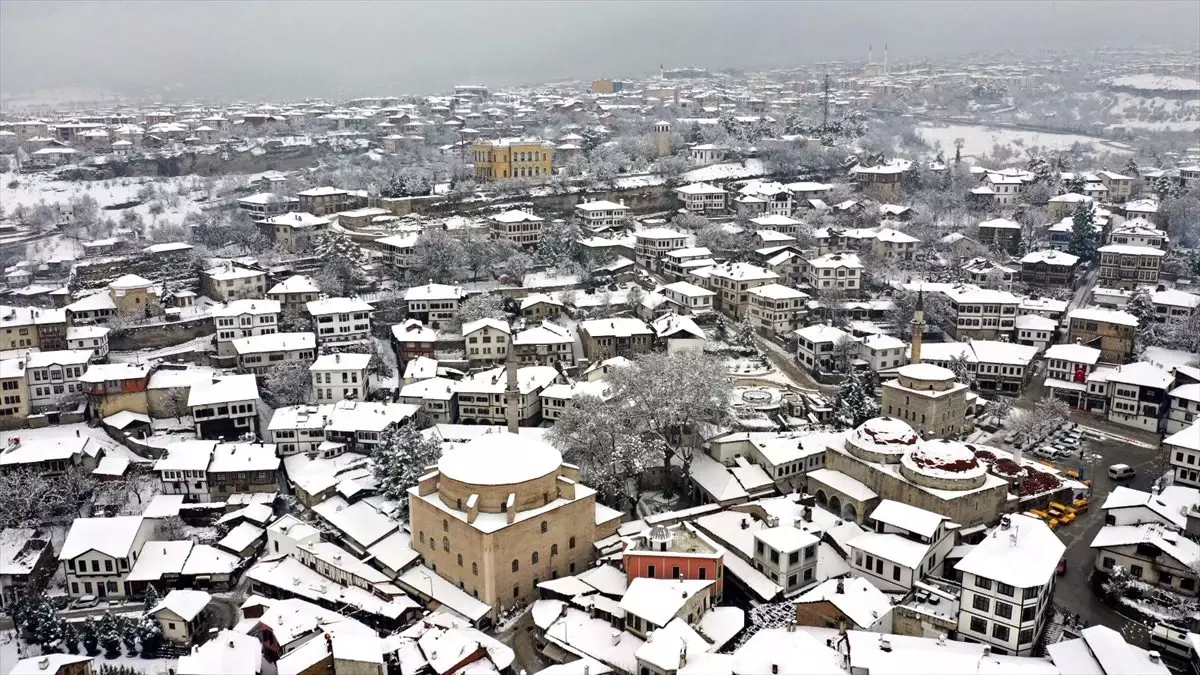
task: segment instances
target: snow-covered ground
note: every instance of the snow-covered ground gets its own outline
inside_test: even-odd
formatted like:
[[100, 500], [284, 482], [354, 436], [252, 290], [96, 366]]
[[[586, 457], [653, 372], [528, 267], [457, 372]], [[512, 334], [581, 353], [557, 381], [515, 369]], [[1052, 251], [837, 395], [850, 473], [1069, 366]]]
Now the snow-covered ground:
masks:
[[1150, 91], [1171, 91], [1200, 93], [1200, 80], [1175, 76], [1156, 75], [1145, 73], [1111, 78], [1105, 83], [1118, 87], [1124, 87], [1140, 89]]
[[980, 125], [963, 125], [929, 126], [922, 125], [916, 130], [923, 140], [933, 146], [939, 144], [943, 152], [950, 154], [954, 152], [956, 138], [962, 138], [964, 142], [962, 154], [968, 157], [977, 157], [991, 152], [994, 145], [1010, 146], [1015, 149], [1039, 147], [1045, 150], [1066, 150], [1076, 143], [1099, 145], [1104, 144], [1103, 148], [1115, 152], [1128, 152], [1123, 149], [1095, 138], [1072, 134], [1046, 133]]
[[[95, 657], [93, 664], [93, 672], [99, 672], [100, 666], [107, 665], [115, 667], [126, 666], [146, 675], [164, 675], [169, 672], [173, 672], [179, 659], [144, 659], [139, 656], [122, 656], [109, 660], [101, 654]], [[40, 655], [40, 648], [35, 645], [20, 644], [12, 637], [11, 632], [6, 631], [0, 638], [0, 673], [7, 673], [11, 671], [16, 662], [22, 658]]]

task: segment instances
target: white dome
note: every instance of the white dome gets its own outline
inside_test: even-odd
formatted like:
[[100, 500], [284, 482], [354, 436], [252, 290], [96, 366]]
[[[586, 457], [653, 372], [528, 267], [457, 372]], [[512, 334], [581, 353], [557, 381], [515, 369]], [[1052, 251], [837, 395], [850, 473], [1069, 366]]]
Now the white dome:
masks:
[[954, 379], [954, 373], [950, 370], [946, 368], [932, 364], [924, 363], [916, 363], [903, 366], [897, 372], [899, 376], [916, 380], [931, 381], [945, 381]]
[[445, 452], [438, 463], [438, 469], [444, 477], [469, 485], [509, 485], [522, 483], [543, 477], [558, 470], [563, 461], [561, 453], [547, 443], [504, 431], [483, 435], [464, 444]]
[[919, 442], [919, 437], [910, 425], [900, 419], [885, 417], [877, 417], [867, 420], [855, 429], [850, 438], [855, 445], [865, 450], [887, 454], [902, 454], [912, 449]]

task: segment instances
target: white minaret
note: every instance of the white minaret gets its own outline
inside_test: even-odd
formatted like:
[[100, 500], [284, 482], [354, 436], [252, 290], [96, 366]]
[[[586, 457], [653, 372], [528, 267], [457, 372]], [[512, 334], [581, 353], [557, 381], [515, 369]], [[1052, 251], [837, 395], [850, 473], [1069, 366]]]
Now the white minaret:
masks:
[[654, 134], [656, 154], [657, 157], [664, 157], [670, 154], [670, 123], [666, 121], [659, 121], [654, 124]]
[[508, 345], [508, 352], [505, 364], [507, 383], [505, 394], [507, 428], [509, 432], [515, 434], [519, 433], [521, 398], [518, 380], [518, 368], [514, 345], [510, 341]]

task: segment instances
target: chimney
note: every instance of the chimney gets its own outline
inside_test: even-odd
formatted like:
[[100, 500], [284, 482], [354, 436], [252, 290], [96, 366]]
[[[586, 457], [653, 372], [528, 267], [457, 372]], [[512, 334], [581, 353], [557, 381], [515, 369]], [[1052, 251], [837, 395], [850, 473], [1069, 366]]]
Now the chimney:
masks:
[[844, 584], [843, 580], [839, 578], [836, 583], [836, 594], [844, 594]]
[[1151, 663], [1157, 664], [1161, 662], [1161, 654], [1157, 651], [1152, 650], [1147, 652], [1147, 656]]
[[779, 665], [774, 663], [772, 663], [771, 667], [771, 671], [772, 675], [778, 675], [779, 671]]
[[812, 507], [805, 505], [802, 510], [802, 520], [805, 522], [813, 522], [813, 516]]
[[611, 631], [611, 642], [613, 646], [619, 645], [621, 639], [622, 631], [616, 630]]

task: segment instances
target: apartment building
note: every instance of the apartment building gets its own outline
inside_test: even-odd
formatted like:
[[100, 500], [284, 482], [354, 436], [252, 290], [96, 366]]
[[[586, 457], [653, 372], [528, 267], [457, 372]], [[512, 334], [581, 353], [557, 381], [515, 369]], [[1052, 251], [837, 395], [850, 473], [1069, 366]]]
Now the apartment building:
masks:
[[1052, 249], [1031, 252], [1021, 258], [1021, 281], [1032, 286], [1066, 288], [1072, 288], [1074, 284], [1075, 272], [1079, 260], [1078, 256]]
[[574, 346], [575, 340], [567, 328], [551, 323], [544, 323], [539, 326], [531, 327], [519, 332], [512, 337], [512, 348], [520, 365], [533, 365], [554, 366], [561, 364], [566, 367], [574, 366]]
[[297, 193], [297, 211], [319, 217], [332, 215], [338, 212], [352, 209], [365, 204], [366, 199], [351, 191], [328, 186], [324, 186], [301, 191]]
[[1102, 353], [1100, 349], [1072, 343], [1050, 345], [1046, 350], [1044, 356], [1047, 374], [1044, 385], [1049, 388], [1054, 396], [1062, 399], [1077, 408], [1083, 408], [1088, 377], [1096, 368]]
[[735, 207], [739, 215], [749, 218], [753, 218], [765, 215], [775, 215], [790, 216], [794, 209], [793, 194], [782, 184], [777, 182], [754, 180], [739, 189], [738, 194], [734, 199]]
[[83, 401], [83, 385], [80, 379], [88, 367], [92, 354], [91, 350], [58, 350], [56, 351], [34, 352], [27, 355], [25, 362], [25, 376], [28, 393], [28, 406], [30, 414], [59, 409], [60, 404], [76, 399]]
[[281, 304], [278, 300], [255, 299], [242, 299], [212, 308], [212, 319], [214, 324], [217, 355], [218, 359], [229, 359], [237, 356], [233, 344], [235, 339], [278, 333], [281, 310]]
[[311, 332], [288, 332], [264, 334], [234, 339], [232, 344], [236, 359], [238, 373], [265, 374], [273, 367], [297, 363], [308, 365], [314, 360], [316, 352], [316, 336]]
[[629, 357], [650, 351], [653, 341], [653, 330], [645, 322], [635, 318], [590, 319], [580, 323], [577, 332], [582, 343], [584, 355], [591, 363], [617, 356]]
[[462, 324], [462, 333], [467, 358], [474, 365], [486, 365], [505, 361], [508, 357], [511, 328], [507, 322], [503, 320], [490, 318], [484, 318]]
[[693, 183], [675, 188], [674, 192], [676, 196], [688, 211], [699, 215], [710, 215], [724, 213], [727, 209], [727, 203], [728, 195], [726, 191], [716, 186], [706, 183]]
[[345, 400], [365, 401], [368, 393], [369, 376], [368, 371], [372, 355], [363, 353], [338, 353], [322, 355], [315, 360], [309, 368], [313, 381], [311, 401], [317, 404], [336, 403]]
[[1102, 170], [1096, 174], [1100, 181], [1107, 189], [1107, 198], [1109, 202], [1123, 203], [1129, 200], [1133, 195], [1133, 178], [1107, 170]]
[[1109, 386], [1109, 398], [1107, 408], [1107, 417], [1109, 421], [1125, 426], [1155, 433], [1160, 432], [1170, 404], [1168, 394], [1174, 381], [1173, 373], [1148, 362], [1138, 362], [1119, 366], [1106, 375]]
[[267, 292], [267, 298], [279, 303], [281, 311], [303, 312], [307, 303], [319, 298], [320, 290], [315, 282], [311, 277], [304, 275], [293, 275], [271, 287]]
[[24, 426], [29, 413], [29, 393], [26, 378], [26, 358], [13, 358], [0, 360], [0, 429], [9, 429], [20, 428]]
[[371, 320], [374, 310], [372, 305], [356, 297], [352, 298], [342, 297], [338, 298], [324, 298], [308, 302], [305, 308], [312, 319], [318, 345], [337, 344], [369, 340], [371, 332]]
[[278, 471], [282, 461], [273, 445], [260, 442], [231, 442], [216, 444], [206, 474], [210, 497], [214, 501], [224, 501], [234, 494], [263, 493], [275, 493], [279, 491]]
[[817, 292], [835, 289], [843, 292], [850, 297], [856, 297], [862, 293], [862, 274], [864, 268], [858, 256], [852, 253], [830, 253], [806, 261], [805, 270], [805, 282]]
[[594, 233], [624, 227], [630, 213], [630, 208], [624, 204], [623, 200], [619, 203], [603, 200], [586, 200], [574, 206], [574, 218], [584, 230]]
[[647, 228], [634, 233], [635, 239], [635, 260], [638, 264], [653, 270], [658, 270], [662, 266], [664, 258], [669, 252], [684, 249], [690, 236], [686, 233], [666, 228]]
[[1173, 472], [1174, 483], [1178, 485], [1200, 488], [1200, 422], [1194, 422], [1189, 426], [1181, 429], [1163, 439], [1162, 448], [1167, 455]]
[[165, 448], [163, 454], [154, 462], [154, 470], [159, 474], [162, 487], [162, 493], [172, 495], [185, 495], [185, 501], [208, 502], [210, 498], [207, 472], [217, 441], [205, 440], [180, 440], [173, 442]]
[[950, 301], [950, 324], [948, 331], [956, 340], [975, 339], [998, 339], [1002, 336], [1011, 336], [1015, 325], [1015, 320], [1020, 299], [1007, 291], [985, 289], [969, 285], [957, 285], [941, 291]]
[[[66, 340], [65, 348], [71, 350], [88, 350], [92, 352], [94, 362], [104, 361], [107, 357], [109, 351], [108, 340], [110, 329], [104, 326], [86, 325], [82, 326], [74, 326], [67, 328], [65, 336]], [[44, 346], [47, 341], [44, 335], [38, 338]]]
[[433, 329], [439, 329], [450, 323], [457, 317], [459, 305], [466, 295], [462, 287], [431, 283], [407, 289], [404, 297], [408, 315]]
[[1108, 363], [1126, 363], [1132, 355], [1138, 322], [1136, 317], [1125, 311], [1095, 307], [1086, 307], [1069, 311], [1068, 316], [1069, 325], [1068, 341], [1099, 348], [1101, 352], [1101, 360]]
[[1158, 283], [1161, 263], [1166, 251], [1158, 248], [1128, 244], [1109, 244], [1098, 249], [1100, 267], [1096, 283], [1109, 287], [1132, 289], [1139, 285], [1154, 285]]
[[329, 229], [331, 223], [329, 219], [304, 212], [296, 212], [278, 215], [259, 221], [260, 230], [272, 241], [283, 250], [294, 254], [312, 252], [320, 239]]
[[1146, 246], [1154, 248], [1164, 248], [1169, 240], [1166, 234], [1153, 223], [1143, 218], [1135, 217], [1127, 220], [1113, 227], [1108, 236], [1107, 244]]
[[252, 299], [263, 298], [266, 290], [266, 273], [261, 270], [238, 266], [231, 262], [204, 271], [201, 276], [201, 293], [222, 302], [228, 302], [240, 299]]
[[668, 302], [675, 306], [676, 311], [681, 314], [703, 315], [713, 311], [713, 299], [717, 293], [685, 281], [678, 281], [659, 288], [658, 292], [667, 298]]
[[1020, 245], [1022, 228], [1020, 224], [1012, 220], [1003, 218], [997, 218], [978, 223], [978, 238], [980, 243], [990, 248], [1013, 255], [1017, 254]]
[[201, 439], [234, 439], [246, 434], [257, 434], [259, 427], [258, 412], [259, 394], [255, 374], [240, 374], [220, 377], [214, 376], [212, 381], [193, 383], [188, 392], [187, 404], [194, 422], [196, 436]]
[[690, 247], [669, 250], [659, 259], [661, 272], [667, 277], [676, 281], [686, 280], [692, 270], [715, 265], [716, 263], [712, 258], [712, 253], [707, 247]]
[[1193, 425], [1200, 416], [1200, 384], [1194, 383], [1188, 383], [1176, 386], [1168, 392], [1169, 400], [1165, 433], [1173, 434]]
[[491, 238], [496, 241], [507, 242], [515, 246], [523, 248], [534, 247], [540, 245], [544, 219], [528, 212], [517, 210], [510, 210], [489, 216]]
[[858, 165], [851, 168], [850, 173], [856, 184], [857, 188], [884, 202], [898, 202], [902, 196], [903, 175], [911, 168], [911, 162], [907, 160], [894, 159], [885, 163], [869, 167]]
[[486, 181], [522, 178], [547, 179], [552, 175], [554, 143], [536, 138], [521, 138], [517, 137], [478, 141], [471, 145], [476, 180]]
[[994, 536], [988, 535], [958, 562], [955, 569], [962, 579], [958, 632], [961, 639], [988, 644], [995, 653], [1030, 657], [1052, 610], [1057, 565], [1066, 547], [1041, 519], [1021, 514], [1003, 515]]
[[748, 315], [750, 308], [750, 289], [777, 282], [779, 275], [753, 264], [738, 262], [736, 263], [725, 263], [708, 268], [708, 286], [716, 293], [714, 308], [735, 319]]
[[237, 200], [238, 209], [257, 219], [267, 219], [285, 214], [293, 210], [298, 206], [299, 200], [271, 192], [260, 192]]
[[1186, 323], [1200, 308], [1200, 295], [1177, 289], [1169, 289], [1159, 286], [1157, 290], [1151, 294], [1155, 323]]
[[88, 595], [103, 599], [111, 598], [120, 599], [131, 595], [126, 579], [132, 567], [136, 563], [143, 544], [153, 536], [156, 520], [135, 516], [119, 516], [110, 518], [76, 518], [72, 523], [58, 556], [65, 570], [65, 588], [72, 598]]
[[770, 283], [749, 289], [749, 316], [752, 325], [770, 336], [789, 333], [800, 327], [804, 318], [808, 313], [807, 302], [811, 297], [796, 289], [774, 283]]
[[[824, 371], [845, 370], [849, 364], [839, 362], [840, 356], [835, 348], [840, 343], [854, 340], [854, 336], [828, 324], [814, 324], [794, 331], [797, 343], [797, 360], [809, 371]], [[856, 348], [848, 356], [852, 359]]]
[[851, 566], [878, 590], [891, 593], [905, 593], [928, 575], [943, 576], [939, 572], [945, 559], [957, 542], [956, 527], [945, 516], [901, 502], [884, 499], [870, 513], [867, 522], [873, 524], [873, 529], [847, 541], [847, 551]]

